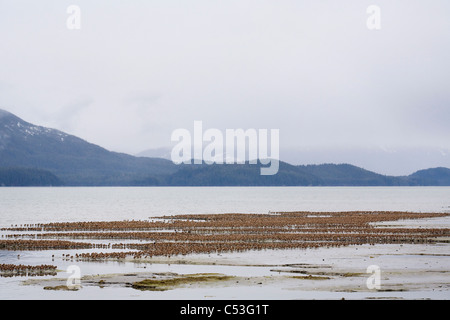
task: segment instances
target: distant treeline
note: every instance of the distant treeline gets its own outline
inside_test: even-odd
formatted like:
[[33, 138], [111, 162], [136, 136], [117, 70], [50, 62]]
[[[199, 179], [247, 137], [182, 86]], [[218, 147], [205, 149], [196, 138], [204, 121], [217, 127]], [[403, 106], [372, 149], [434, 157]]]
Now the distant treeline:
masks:
[[50, 172], [45, 170], [40, 169], [26, 168], [0, 168], [0, 186], [61, 186], [64, 184], [60, 179]]
[[154, 186], [450, 186], [450, 168], [435, 168], [422, 170], [408, 176], [389, 176], [378, 174], [350, 164], [328, 164], [295, 166], [281, 161], [278, 174], [265, 176], [260, 175], [260, 165], [243, 164], [181, 165], [175, 173], [144, 178], [139, 178], [130, 183], [131, 185]]
[[168, 174], [147, 174], [104, 172], [101, 178], [96, 171], [87, 171], [82, 174], [72, 176], [68, 175], [60, 177], [47, 170], [28, 168], [0, 168], [0, 186], [59, 186], [63, 185], [70, 186], [450, 186], [450, 168], [434, 168], [418, 171], [410, 176], [387, 176], [379, 174], [348, 164], [330, 164], [295, 166], [281, 161], [278, 174], [265, 176], [260, 175], [260, 165], [246, 164], [180, 165], [176, 172]]

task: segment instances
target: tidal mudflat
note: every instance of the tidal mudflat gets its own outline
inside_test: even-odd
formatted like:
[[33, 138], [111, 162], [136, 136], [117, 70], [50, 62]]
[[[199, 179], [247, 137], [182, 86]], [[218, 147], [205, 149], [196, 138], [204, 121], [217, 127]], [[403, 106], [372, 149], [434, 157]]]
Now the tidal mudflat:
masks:
[[[15, 225], [1, 229], [0, 251], [8, 258], [8, 269], [13, 265], [46, 266], [58, 274], [32, 276], [21, 273], [14, 277], [14, 271], [0, 272], [3, 276], [8, 276], [4, 292], [11, 291], [5, 298], [13, 298], [16, 291], [25, 294], [14, 298], [55, 298], [80, 299], [86, 298], [111, 299], [341, 299], [450, 299], [449, 213], [424, 213], [394, 211], [347, 211], [343, 212], [275, 212], [267, 214], [213, 214], [164, 216], [142, 220], [67, 222]], [[68, 266], [77, 266], [79, 274], [68, 274]], [[68, 280], [77, 279], [76, 286], [68, 286]]]

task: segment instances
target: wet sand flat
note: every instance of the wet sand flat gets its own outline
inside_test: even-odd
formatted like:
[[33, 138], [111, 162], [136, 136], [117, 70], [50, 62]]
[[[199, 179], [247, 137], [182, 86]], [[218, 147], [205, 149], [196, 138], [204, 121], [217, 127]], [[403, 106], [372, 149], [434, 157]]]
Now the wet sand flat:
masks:
[[[448, 214], [388, 212], [309, 213], [297, 212], [293, 213], [273, 213], [269, 215], [254, 215], [232, 214], [224, 217], [208, 216], [180, 216], [146, 221], [110, 222], [87, 222], [76, 227], [70, 224], [44, 224], [40, 226], [15, 226], [3, 231], [11, 235], [2, 242], [4, 247], [8, 245], [7, 240], [16, 241], [15, 248], [22, 246], [23, 252], [32, 251], [47, 257], [42, 259], [45, 264], [56, 243], [46, 242], [50, 248], [40, 247], [38, 251], [28, 243], [20, 243], [33, 233], [34, 240], [75, 241], [77, 248], [67, 248], [70, 253], [52, 255], [52, 262], [59, 265], [78, 264], [82, 270], [91, 269], [80, 276], [78, 288], [67, 288], [67, 274], [61, 272], [56, 276], [21, 279], [22, 290], [57, 292], [67, 297], [80, 298], [92, 295], [101, 299], [129, 298], [162, 299], [313, 299], [450, 299], [450, 262]], [[87, 253], [80, 243], [91, 246]], [[171, 252], [159, 251], [164, 248], [175, 250]], [[424, 224], [416, 223], [422, 219]], [[125, 273], [123, 266], [128, 266]]]

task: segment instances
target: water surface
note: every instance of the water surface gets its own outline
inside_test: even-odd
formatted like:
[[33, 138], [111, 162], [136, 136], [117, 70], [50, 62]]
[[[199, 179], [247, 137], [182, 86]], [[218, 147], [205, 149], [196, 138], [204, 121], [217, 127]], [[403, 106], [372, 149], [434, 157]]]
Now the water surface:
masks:
[[157, 216], [183, 214], [224, 213], [266, 213], [270, 211], [299, 211], [384, 210], [417, 211], [450, 212], [450, 187], [63, 187], [59, 188], [31, 187], [29, 188], [0, 188], [0, 226], [9, 226], [13, 224], [20, 224], [59, 221], [76, 221], [146, 219]]

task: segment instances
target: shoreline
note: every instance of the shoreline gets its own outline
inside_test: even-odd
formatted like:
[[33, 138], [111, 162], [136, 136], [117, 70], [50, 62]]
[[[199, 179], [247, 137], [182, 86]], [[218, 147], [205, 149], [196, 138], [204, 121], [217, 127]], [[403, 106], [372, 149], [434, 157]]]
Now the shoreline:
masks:
[[[73, 256], [82, 249], [55, 250], [60, 253], [50, 259], [59, 266], [57, 275], [44, 277], [23, 277], [0, 279], [10, 285], [5, 287], [3, 299], [15, 299], [6, 292], [13, 287], [29, 299], [108, 299], [181, 299], [185, 298], [197, 300], [208, 299], [273, 299], [277, 300], [342, 299], [420, 299], [445, 300], [450, 299], [450, 262], [448, 229], [450, 217], [446, 215], [435, 218], [375, 222], [373, 227], [379, 230], [409, 228], [415, 227], [420, 233], [439, 226], [445, 234], [433, 237], [431, 241], [396, 243], [366, 243], [337, 246], [321, 246], [298, 248], [248, 250], [232, 252], [205, 252], [165, 256], [127, 256], [123, 259], [77, 260]], [[21, 254], [20, 263], [35, 262], [47, 263], [54, 250], [35, 251], [10, 251], [11, 255]], [[67, 280], [72, 275], [64, 270], [73, 264], [81, 269], [80, 286], [75, 288], [67, 288]], [[203, 223], [203, 227], [207, 227], [208, 216], [178, 216], [179, 221], [191, 221], [185, 225], [190, 227], [192, 223]], [[310, 217], [316, 221], [324, 221], [331, 218], [322, 212]], [[139, 282], [147, 286], [143, 289]]]
[[[411, 299], [450, 299], [450, 271], [447, 267], [450, 260], [448, 245], [394, 245], [379, 244], [373, 245], [336, 248], [311, 249], [308, 253], [298, 249], [290, 250], [271, 250], [236, 254], [232, 253], [213, 258], [199, 255], [180, 259], [176, 257], [137, 263], [132, 261], [127, 261], [154, 271], [142, 271], [101, 274], [92, 274], [81, 276], [79, 294], [88, 288], [101, 293], [105, 288], [138, 294], [142, 294], [142, 298], [155, 299], [162, 298], [160, 294], [163, 290], [165, 299], [176, 299], [181, 292], [192, 291], [195, 299], [227, 299], [230, 291], [234, 291], [234, 299], [248, 299], [238, 294], [242, 290], [246, 291], [265, 288], [269, 291], [285, 291], [279, 299], [301, 299], [304, 295], [318, 299]], [[131, 284], [149, 279], [177, 279], [191, 277], [198, 274], [225, 276], [226, 280], [202, 282], [191, 281], [188, 285], [183, 283], [141, 291], [134, 288]], [[57, 290], [66, 285], [67, 278], [54, 277], [46, 279], [30, 279], [23, 281], [23, 285]], [[367, 272], [369, 266], [378, 266], [380, 270], [380, 288], [369, 288], [366, 283], [374, 273]], [[199, 291], [205, 290], [210, 297], [198, 297]], [[254, 296], [255, 299], [264, 298], [268, 293], [261, 293]], [[283, 259], [283, 264], [270, 263], [274, 259]]]

